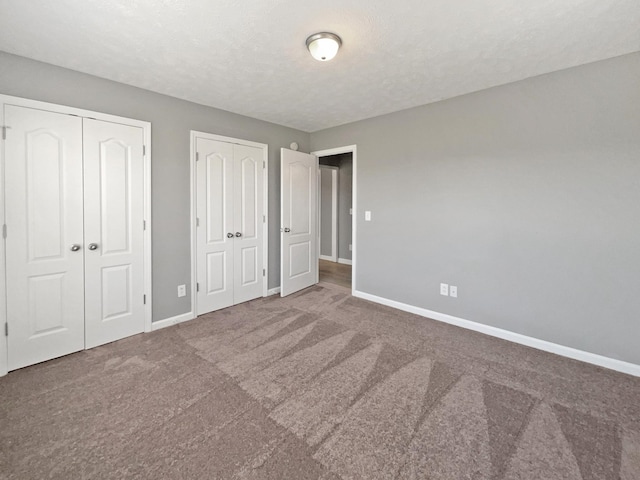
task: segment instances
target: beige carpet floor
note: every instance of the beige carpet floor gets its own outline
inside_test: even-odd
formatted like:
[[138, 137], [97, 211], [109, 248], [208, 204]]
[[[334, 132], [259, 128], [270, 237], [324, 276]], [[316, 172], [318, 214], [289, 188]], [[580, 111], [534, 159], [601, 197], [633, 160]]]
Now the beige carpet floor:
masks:
[[295, 479], [515, 479], [636, 480], [640, 478], [640, 379], [562, 358], [353, 298], [341, 286], [323, 283], [286, 298], [268, 297], [213, 313], [192, 321], [16, 371], [0, 379], [0, 479]]

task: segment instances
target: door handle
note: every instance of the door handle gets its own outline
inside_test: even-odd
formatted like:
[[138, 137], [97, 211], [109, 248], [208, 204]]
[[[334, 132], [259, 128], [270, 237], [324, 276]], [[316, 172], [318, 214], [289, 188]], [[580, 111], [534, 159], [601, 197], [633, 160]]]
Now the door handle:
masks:
[[237, 237], [241, 237], [243, 235], [239, 232], [236, 232], [235, 236]]
[[292, 230], [289, 228], [285, 227], [284, 232], [286, 233], [288, 233]]
[[79, 250], [80, 250], [81, 246], [78, 244], [72, 244], [70, 248], [71, 251], [75, 252]]
[[228, 234], [227, 232], [227, 238], [232, 238], [234, 237], [233, 233], [229, 232]]
[[90, 243], [88, 247], [89, 250], [97, 250], [98, 248], [98, 244], [96, 243]]

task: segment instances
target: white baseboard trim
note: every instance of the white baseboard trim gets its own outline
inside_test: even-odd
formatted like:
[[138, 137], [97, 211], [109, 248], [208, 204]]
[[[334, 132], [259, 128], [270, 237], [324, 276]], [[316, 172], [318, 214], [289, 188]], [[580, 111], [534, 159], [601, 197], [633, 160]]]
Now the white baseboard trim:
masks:
[[269, 289], [267, 293], [267, 296], [276, 295], [276, 294], [280, 294], [281, 291], [281, 287], [274, 287], [276, 288]]
[[338, 263], [342, 264], [351, 265], [352, 265], [352, 260], [350, 259], [338, 258]]
[[151, 329], [153, 331], [164, 328], [196, 318], [192, 311], [187, 313], [181, 314], [176, 316], [161, 320], [152, 322]]
[[537, 349], [624, 373], [635, 376], [640, 378], [640, 365], [619, 360], [561, 345], [520, 334], [506, 330], [441, 313], [399, 302], [363, 292], [353, 290], [353, 296], [439, 321], [492, 336]]
[[324, 260], [333, 262], [337, 261], [333, 258], [335, 257], [325, 255], [321, 255], [318, 257], [322, 260]]

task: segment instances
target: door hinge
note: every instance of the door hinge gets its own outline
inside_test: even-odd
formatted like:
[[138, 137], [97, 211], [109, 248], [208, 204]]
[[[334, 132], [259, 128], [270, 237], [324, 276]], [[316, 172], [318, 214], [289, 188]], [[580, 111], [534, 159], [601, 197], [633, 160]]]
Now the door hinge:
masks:
[[199, 283], [196, 283], [196, 291], [199, 292]]
[[143, 152], [143, 156], [146, 156], [146, 146], [144, 145], [142, 146]]
[[266, 276], [266, 269], [263, 269], [263, 277]]
[[143, 230], [146, 230], [146, 220], [143, 220]]
[[5, 140], [6, 140], [7, 129], [11, 128], [10, 127], [4, 126], [2, 126], [2, 139]]
[[263, 215], [263, 223], [266, 223], [266, 215]]
[[146, 304], [146, 294], [143, 294], [143, 304]]
[[196, 218], [196, 226], [199, 227], [200, 225], [199, 218]]
[[8, 336], [9, 332], [9, 330], [8, 323], [5, 323], [5, 336]]
[[3, 224], [2, 229], [2, 235], [5, 240], [7, 237], [7, 225], [5, 224]]
[[199, 152], [196, 152], [196, 161], [199, 161]]
[[263, 168], [266, 169], [266, 161], [263, 161]]

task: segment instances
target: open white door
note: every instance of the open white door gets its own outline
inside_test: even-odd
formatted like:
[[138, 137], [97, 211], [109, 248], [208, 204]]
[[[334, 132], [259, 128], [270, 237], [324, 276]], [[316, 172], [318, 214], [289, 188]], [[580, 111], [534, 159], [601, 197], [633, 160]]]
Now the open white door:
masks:
[[281, 296], [285, 296], [317, 283], [318, 255], [317, 216], [317, 209], [318, 161], [316, 156], [304, 153], [282, 148], [281, 153]]

